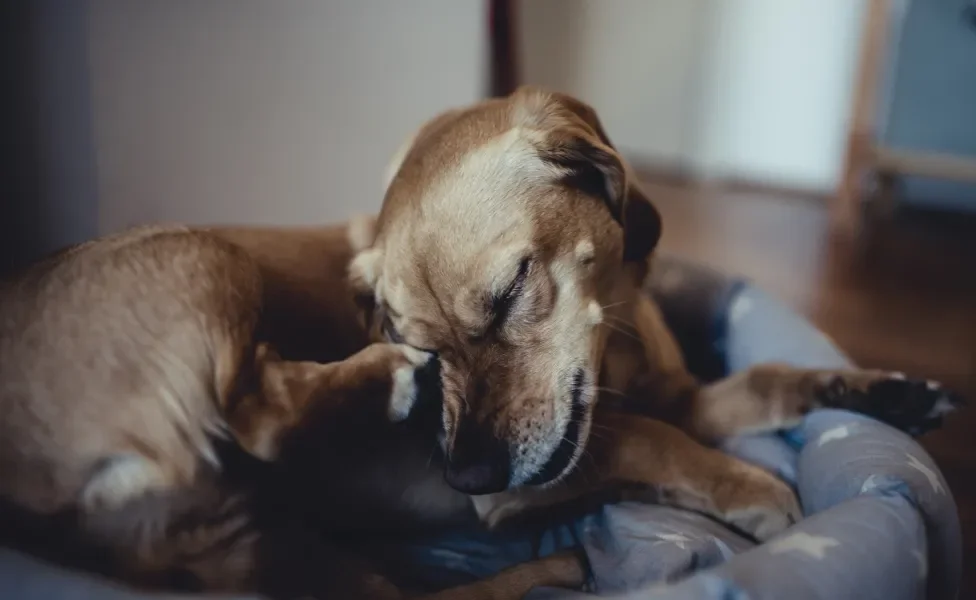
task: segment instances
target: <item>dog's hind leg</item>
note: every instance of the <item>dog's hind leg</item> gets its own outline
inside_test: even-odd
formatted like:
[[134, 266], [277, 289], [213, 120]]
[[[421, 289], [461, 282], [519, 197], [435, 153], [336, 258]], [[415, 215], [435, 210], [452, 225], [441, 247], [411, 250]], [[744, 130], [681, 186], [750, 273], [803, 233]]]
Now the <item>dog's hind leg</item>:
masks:
[[143, 495], [166, 489], [178, 484], [178, 476], [171, 470], [164, 469], [163, 465], [140, 454], [132, 453], [113, 457], [103, 462], [85, 485], [81, 493], [80, 506], [82, 511], [90, 512], [118, 508]]
[[256, 545], [260, 537], [253, 521], [248, 497], [225, 486], [215, 472], [203, 468], [193, 483], [147, 492], [120, 505], [93, 507], [77, 515], [77, 529], [83, 541], [108, 559], [107, 569], [110, 574], [139, 586], [187, 591], [248, 591], [254, 583]]
[[413, 594], [398, 587], [372, 569], [370, 564], [337, 546], [327, 543], [317, 532], [299, 523], [270, 525], [263, 519], [255, 519], [248, 497], [205, 486], [195, 491], [182, 504], [173, 497], [145, 497], [122, 510], [89, 515], [82, 527], [97, 547], [109, 549], [117, 565], [108, 572], [144, 588], [213, 593], [257, 593], [279, 600], [298, 598], [366, 600], [519, 600], [533, 588], [541, 586], [582, 589], [588, 572], [580, 556], [574, 553], [562, 553], [516, 565], [487, 578], [431, 594]]

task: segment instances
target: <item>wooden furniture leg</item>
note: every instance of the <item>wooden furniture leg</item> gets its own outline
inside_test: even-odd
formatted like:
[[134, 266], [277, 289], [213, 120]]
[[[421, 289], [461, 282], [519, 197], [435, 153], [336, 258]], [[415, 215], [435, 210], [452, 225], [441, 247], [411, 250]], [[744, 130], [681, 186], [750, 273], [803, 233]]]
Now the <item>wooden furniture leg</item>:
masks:
[[831, 225], [835, 231], [844, 235], [856, 235], [862, 227], [861, 192], [863, 177], [872, 168], [878, 94], [883, 68], [888, 30], [889, 0], [870, 0], [866, 4], [858, 70], [854, 96], [854, 103], [850, 126], [843, 174], [831, 207]]

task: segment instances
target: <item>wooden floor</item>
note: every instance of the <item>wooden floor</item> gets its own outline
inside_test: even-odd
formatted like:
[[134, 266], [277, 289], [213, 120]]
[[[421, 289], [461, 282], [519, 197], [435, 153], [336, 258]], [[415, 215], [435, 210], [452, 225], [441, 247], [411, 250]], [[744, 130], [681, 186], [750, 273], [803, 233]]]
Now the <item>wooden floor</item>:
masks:
[[[662, 248], [753, 279], [797, 308], [829, 334], [855, 361], [864, 366], [897, 370], [939, 380], [960, 391], [976, 405], [976, 219], [903, 213], [893, 222], [877, 228], [857, 245], [830, 238], [823, 203], [754, 192], [745, 193], [662, 184], [647, 184], [646, 189], [658, 206], [665, 223]], [[963, 527], [967, 580], [960, 598], [976, 598], [976, 407], [955, 414], [942, 430], [925, 435], [922, 442], [942, 468], [958, 504]]]

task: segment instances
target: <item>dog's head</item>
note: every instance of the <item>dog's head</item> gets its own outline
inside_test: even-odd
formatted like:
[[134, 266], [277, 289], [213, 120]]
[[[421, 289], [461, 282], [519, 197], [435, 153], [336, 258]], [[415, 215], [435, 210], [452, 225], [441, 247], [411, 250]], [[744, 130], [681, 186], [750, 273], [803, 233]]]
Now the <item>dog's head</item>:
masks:
[[443, 114], [423, 127], [395, 161], [390, 173], [385, 201], [368, 246], [356, 256], [350, 268], [353, 286], [367, 304], [375, 328], [384, 338], [436, 352], [441, 362], [447, 482], [457, 489], [475, 495], [523, 485], [542, 485], [558, 480], [575, 465], [587, 441], [607, 328], [600, 325], [621, 296], [621, 282], [641, 275], [660, 234], [659, 214], [637, 188], [590, 107], [568, 96], [523, 87], [510, 97]]

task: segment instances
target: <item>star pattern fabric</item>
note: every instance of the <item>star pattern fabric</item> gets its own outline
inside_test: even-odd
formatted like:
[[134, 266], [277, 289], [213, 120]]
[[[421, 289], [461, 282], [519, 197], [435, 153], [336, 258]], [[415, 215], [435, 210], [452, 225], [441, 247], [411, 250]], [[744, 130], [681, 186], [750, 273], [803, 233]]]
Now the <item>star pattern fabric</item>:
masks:
[[939, 474], [923, 463], [915, 455], [907, 454], [908, 466], [922, 473], [929, 483], [936, 494], [945, 495], [945, 489], [943, 485]]
[[823, 432], [819, 437], [817, 441], [817, 446], [821, 447], [830, 442], [836, 440], [845, 439], [851, 435], [851, 426], [847, 425], [842, 425]]
[[824, 536], [820, 536], [799, 532], [773, 542], [768, 545], [769, 551], [773, 554], [780, 554], [788, 552], [796, 552], [805, 554], [818, 560], [822, 560], [826, 555], [827, 549], [841, 545], [836, 539]]

